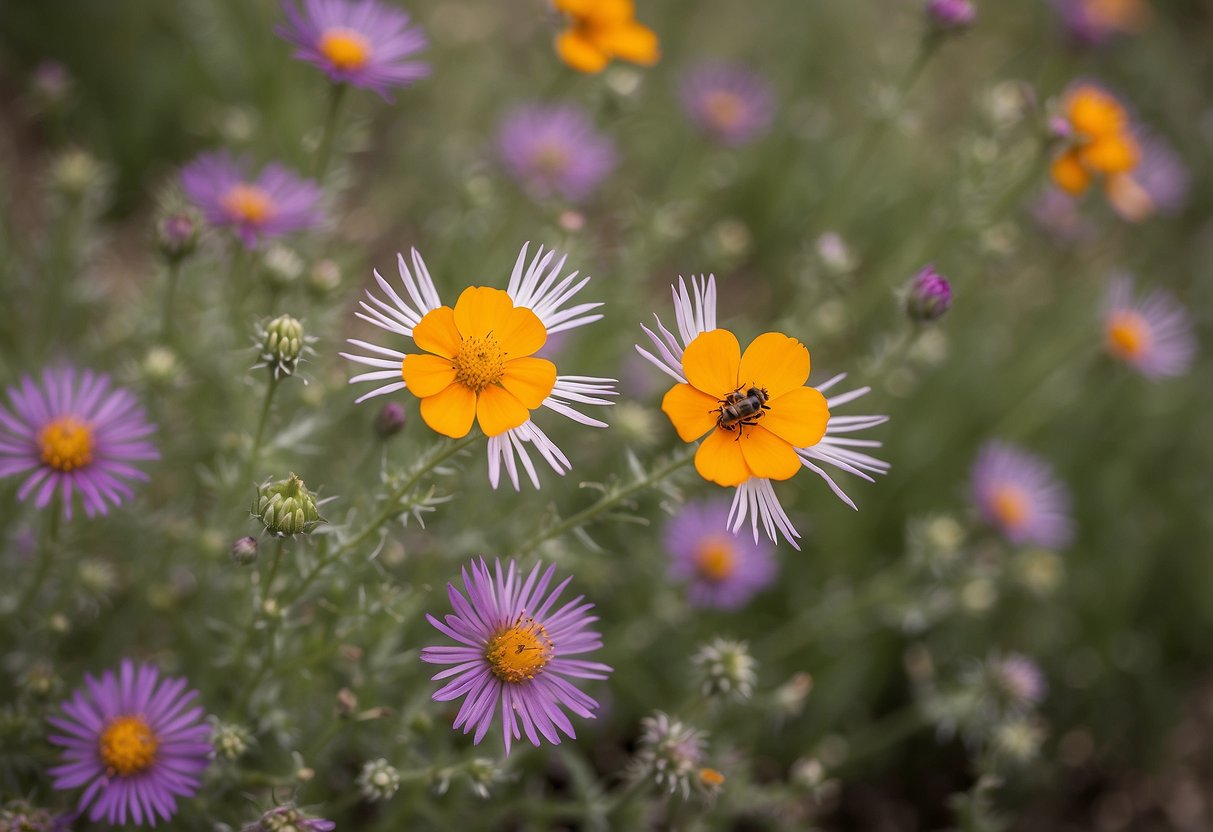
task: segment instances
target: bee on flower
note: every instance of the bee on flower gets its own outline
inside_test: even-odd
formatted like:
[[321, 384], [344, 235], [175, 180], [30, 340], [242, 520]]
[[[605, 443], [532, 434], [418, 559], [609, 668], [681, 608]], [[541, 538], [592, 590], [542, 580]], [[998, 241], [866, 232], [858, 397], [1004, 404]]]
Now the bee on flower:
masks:
[[886, 416], [833, 416], [832, 410], [868, 393], [867, 387], [827, 398], [824, 394], [846, 377], [840, 374], [815, 387], [806, 386], [810, 370], [810, 352], [799, 340], [778, 332], [767, 332], [754, 339], [743, 353], [736, 335], [716, 326], [716, 283], [711, 276], [692, 279], [690, 291], [682, 279], [673, 290], [678, 336], [674, 335], [656, 318], [657, 332], [642, 326], [654, 350], [637, 345], [638, 352], [677, 382], [663, 397], [662, 408], [684, 442], [702, 441], [695, 455], [695, 468], [705, 480], [736, 489], [727, 524], [735, 534], [748, 517], [756, 540], [760, 523], [772, 541], [780, 534], [796, 549], [798, 534], [776, 496], [772, 483], [792, 478], [803, 466], [823, 478], [839, 498], [855, 509], [855, 504], [818, 463], [830, 465], [868, 480], [887, 471], [888, 464], [857, 449], [879, 447], [881, 442], [844, 436], [885, 423]]
[[488, 439], [489, 480], [496, 489], [503, 466], [516, 491], [520, 486], [520, 467], [536, 488], [541, 487], [528, 445], [560, 476], [572, 468], [566, 455], [531, 418], [542, 407], [588, 427], [606, 427], [606, 423], [580, 413], [573, 405], [607, 406], [614, 395], [616, 379], [558, 374], [555, 362], [535, 355], [552, 335], [601, 320], [597, 302], [568, 305], [591, 278], [574, 271], [562, 277], [567, 257], [541, 247], [528, 263], [529, 242], [521, 248], [506, 290], [476, 285], [463, 290], [453, 307], [443, 305], [429, 271], [417, 250], [412, 250], [412, 271], [401, 256], [397, 257], [404, 294], [398, 292], [376, 271], [374, 276], [386, 299], [369, 292], [358, 317], [395, 335], [411, 339], [417, 350], [408, 352], [355, 339], [348, 341], [367, 354], [342, 353], [343, 357], [374, 369], [351, 378], [350, 383], [386, 382], [360, 397], [357, 402], [407, 389], [420, 400], [420, 418], [435, 432], [454, 439], [465, 437], [476, 425]]
[[559, 56], [570, 68], [587, 73], [599, 73], [615, 58], [647, 66], [655, 64], [661, 55], [658, 37], [652, 30], [636, 21], [634, 0], [553, 0], [555, 9], [568, 17], [568, 28], [557, 37], [556, 49]]
[[1097, 180], [1101, 180], [1106, 190], [1114, 193], [1120, 178], [1130, 175], [1140, 164], [1141, 150], [1127, 109], [1116, 97], [1095, 83], [1085, 81], [1074, 85], [1063, 96], [1061, 115], [1057, 121], [1056, 130], [1065, 140], [1065, 147], [1051, 162], [1050, 175], [1054, 183], [1065, 192], [1076, 197], [1086, 193]]

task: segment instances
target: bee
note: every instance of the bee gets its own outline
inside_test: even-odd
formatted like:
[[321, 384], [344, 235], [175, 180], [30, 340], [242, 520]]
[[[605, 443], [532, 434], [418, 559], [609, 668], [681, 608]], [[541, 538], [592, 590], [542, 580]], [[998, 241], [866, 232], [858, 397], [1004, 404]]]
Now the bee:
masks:
[[743, 394], [741, 386], [734, 391], [728, 394], [716, 410], [718, 427], [731, 431], [739, 431], [742, 425], [755, 425], [769, 408], [766, 403], [770, 397], [766, 388], [750, 387]]

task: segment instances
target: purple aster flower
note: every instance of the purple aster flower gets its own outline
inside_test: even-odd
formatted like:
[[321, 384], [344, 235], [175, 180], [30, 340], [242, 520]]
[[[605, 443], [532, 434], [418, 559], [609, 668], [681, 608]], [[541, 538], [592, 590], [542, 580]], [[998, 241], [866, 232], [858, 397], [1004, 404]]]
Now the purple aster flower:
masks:
[[684, 111], [697, 128], [711, 139], [727, 146], [739, 146], [754, 140], [767, 131], [774, 117], [774, 96], [770, 86], [764, 78], [746, 66], [733, 63], [711, 62], [698, 65], [685, 74], [680, 87], [680, 97]]
[[517, 108], [508, 114], [501, 126], [497, 139], [499, 153], [506, 170], [521, 186], [536, 198], [543, 199], [558, 195], [569, 201], [578, 202], [587, 199], [615, 167], [617, 159], [615, 144], [610, 138], [598, 133], [586, 114], [578, 108], [567, 105], [550, 106], [534, 104]]
[[260, 240], [278, 237], [294, 231], [315, 227], [324, 219], [319, 203], [323, 192], [313, 180], [301, 178], [281, 164], [271, 162], [255, 176], [250, 173], [251, 163], [247, 157], [234, 157], [226, 151], [203, 153], [182, 170], [181, 179], [186, 196], [202, 210], [208, 222], [218, 227], [230, 227], [247, 248], [254, 248]]
[[1148, 19], [1150, 11], [1145, 0], [1052, 0], [1052, 5], [1060, 20], [1067, 36], [1077, 46], [1096, 46], [1104, 43], [1119, 34], [1136, 32], [1143, 28]]
[[938, 272], [933, 265], [928, 264], [911, 281], [905, 296], [905, 304], [906, 312], [913, 321], [922, 323], [934, 321], [946, 314], [952, 303], [952, 291], [949, 281]]
[[437, 673], [432, 680], [454, 678], [433, 694], [435, 702], [465, 698], [452, 726], [466, 734], [475, 729], [474, 742], [479, 744], [488, 731], [500, 704], [506, 755], [513, 740], [524, 736], [537, 747], [541, 736], [558, 745], [561, 732], [575, 739], [574, 729], [563, 709], [591, 720], [599, 703], [575, 687], [568, 678], [605, 679], [612, 668], [606, 665], [569, 657], [592, 652], [601, 648], [600, 634], [586, 628], [598, 618], [587, 613], [594, 607], [579, 596], [555, 609], [557, 598], [573, 578], [567, 578], [548, 594], [547, 589], [555, 572], [554, 564], [540, 575], [541, 564], [537, 564], [525, 578], [512, 560], [504, 573], [499, 559], [493, 573], [483, 559], [462, 570], [466, 596], [449, 583], [447, 592], [456, 614], [445, 616], [445, 623], [428, 614], [428, 621], [443, 634], [459, 642], [460, 646], [425, 647], [420, 654], [423, 662], [455, 666]]
[[1107, 179], [1106, 190], [1109, 202], [1123, 219], [1133, 222], [1139, 222], [1156, 214], [1173, 214], [1184, 204], [1191, 182], [1191, 177], [1184, 163], [1168, 142], [1156, 136], [1138, 131], [1137, 139], [1140, 155], [1138, 163], [1132, 171]]
[[204, 720], [203, 708], [191, 705], [198, 692], [186, 689], [185, 678], [162, 680], [156, 667], [123, 660], [117, 675], [107, 670], [99, 680], [86, 674], [86, 688], [77, 689], [71, 699], [61, 704], [62, 715], [47, 718], [62, 734], [51, 734], [48, 741], [64, 748], [64, 763], [49, 770], [56, 789], [67, 790], [85, 787], [78, 806], [94, 823], [103, 819], [109, 824], [156, 825], [158, 819], [169, 821], [175, 813], [177, 797], [192, 797], [201, 785], [200, 775], [208, 766], [212, 749], [209, 740], [211, 728]]
[[956, 30], [970, 26], [975, 22], [977, 15], [976, 10], [971, 0], [929, 0], [927, 7], [928, 20], [939, 30]]
[[0, 405], [0, 478], [30, 472], [18, 491], [20, 501], [35, 493], [35, 507], [44, 509], [58, 490], [66, 517], [71, 518], [74, 493], [80, 493], [86, 515], [104, 514], [134, 494], [126, 481], [148, 477], [130, 463], [159, 458], [154, 446], [146, 439], [155, 429], [131, 392], [112, 386], [108, 375], [68, 368], [44, 369], [40, 384], [26, 375], [19, 386], [6, 389], [11, 411]]
[[331, 832], [336, 829], [336, 823], [325, 819], [310, 818], [295, 806], [288, 805], [275, 808], [267, 812], [256, 822], [245, 826], [241, 832]]
[[390, 102], [389, 88], [405, 87], [431, 74], [430, 64], [410, 59], [429, 44], [421, 28], [410, 24], [410, 15], [376, 0], [304, 0], [302, 9], [292, 0], [282, 3], [289, 23], [276, 27], [276, 33], [295, 46], [294, 57], [309, 62], [325, 71], [333, 82], [373, 90]]
[[1110, 354], [1152, 379], [1183, 375], [1188, 370], [1195, 355], [1196, 345], [1188, 312], [1170, 292], [1154, 289], [1136, 301], [1133, 296], [1133, 280], [1126, 275], [1111, 280], [1105, 297], [1103, 319], [1105, 346]]
[[1007, 703], [1014, 709], [1018, 709], [1035, 705], [1042, 701], [1047, 691], [1047, 683], [1041, 670], [1033, 661], [1020, 654], [1013, 653], [994, 659], [990, 665], [992, 679]]
[[1047, 548], [1057, 548], [1066, 546], [1072, 537], [1072, 522], [1070, 516], [1070, 496], [1067, 488], [1056, 479], [1052, 466], [1043, 460], [1010, 444], [996, 441], [986, 444], [980, 451], [971, 473], [971, 497], [982, 518], [1014, 544], [1032, 544]]
[[777, 573], [777, 564], [773, 557], [773, 548], [766, 539], [759, 540], [730, 532], [728, 521], [730, 506], [728, 501], [711, 500], [689, 503], [665, 525], [664, 544], [670, 556], [669, 573], [671, 579], [687, 583], [688, 600], [693, 606], [732, 610], [739, 609], [774, 581]]

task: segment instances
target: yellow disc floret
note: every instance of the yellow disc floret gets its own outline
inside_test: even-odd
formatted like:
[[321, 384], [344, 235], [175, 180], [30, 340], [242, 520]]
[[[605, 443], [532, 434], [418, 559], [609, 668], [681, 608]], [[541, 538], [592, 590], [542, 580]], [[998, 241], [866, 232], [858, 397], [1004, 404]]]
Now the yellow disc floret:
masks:
[[261, 225], [271, 218], [274, 212], [273, 200], [262, 188], [246, 183], [238, 183], [231, 187], [221, 200], [224, 209], [233, 219], [252, 225]]
[[346, 28], [332, 28], [324, 32], [318, 45], [319, 51], [339, 70], [348, 72], [362, 69], [370, 60], [372, 51], [369, 39], [361, 33]]
[[54, 420], [40, 431], [38, 438], [41, 461], [55, 470], [66, 473], [87, 465], [93, 461], [93, 440], [91, 428], [82, 421], [72, 416], [64, 416]]
[[486, 647], [485, 656], [493, 673], [503, 681], [516, 684], [531, 679], [545, 667], [553, 656], [553, 645], [543, 625], [524, 615], [520, 615], [516, 622], [490, 639]]
[[990, 499], [992, 513], [1003, 527], [1012, 530], [1020, 528], [1027, 522], [1030, 512], [1030, 500], [1026, 492], [1017, 486], [1004, 485], [995, 489]]
[[154, 763], [159, 743], [154, 733], [146, 721], [141, 716], [124, 716], [113, 719], [102, 732], [99, 742], [99, 754], [109, 773], [126, 777], [139, 773], [149, 768]]
[[505, 356], [496, 338], [491, 333], [482, 337], [464, 337], [460, 350], [451, 362], [455, 372], [455, 381], [474, 392], [479, 393], [491, 385], [500, 383], [505, 371]]
[[704, 109], [711, 123], [718, 129], [722, 131], [730, 131], [739, 125], [745, 116], [745, 103], [737, 93], [724, 90], [715, 90], [706, 95], [704, 101]]
[[1106, 325], [1106, 342], [1109, 350], [1116, 356], [1129, 361], [1139, 359], [1149, 347], [1150, 337], [1150, 328], [1144, 318], [1136, 312], [1125, 310], [1113, 314]]
[[702, 541], [694, 553], [694, 560], [696, 568], [700, 576], [710, 582], [717, 583], [725, 581], [732, 576], [736, 568], [736, 554], [735, 549], [731, 541], [721, 536], [713, 536]]

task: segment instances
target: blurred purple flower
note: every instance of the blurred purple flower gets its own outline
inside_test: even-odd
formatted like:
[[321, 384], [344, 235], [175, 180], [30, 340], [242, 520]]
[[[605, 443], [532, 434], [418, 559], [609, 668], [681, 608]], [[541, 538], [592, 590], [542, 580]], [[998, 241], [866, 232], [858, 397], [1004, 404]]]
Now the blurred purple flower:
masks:
[[995, 680], [1008, 703], [1015, 709], [1033, 706], [1042, 701], [1047, 692], [1047, 683], [1039, 665], [1017, 652], [992, 660], [990, 668]]
[[507, 115], [499, 131], [497, 139], [499, 153], [506, 170], [529, 194], [542, 199], [558, 195], [569, 201], [578, 202], [587, 199], [616, 166], [617, 156], [614, 141], [598, 132], [582, 110], [568, 105], [533, 105], [520, 106]]
[[1196, 345], [1188, 312], [1170, 292], [1154, 289], [1136, 301], [1133, 296], [1133, 280], [1126, 276], [1120, 276], [1110, 281], [1104, 304], [1103, 323], [1106, 350], [1152, 380], [1182, 375], [1189, 369], [1196, 352]]
[[563, 709], [591, 720], [599, 704], [570, 683], [568, 678], [605, 679], [612, 669], [607, 665], [569, 657], [600, 650], [601, 634], [587, 629], [598, 618], [588, 613], [594, 606], [579, 596], [556, 609], [557, 598], [573, 578], [567, 578], [547, 593], [556, 565], [542, 572], [539, 563], [524, 578], [512, 559], [506, 571], [497, 560], [494, 573], [483, 559], [462, 570], [466, 596], [448, 583], [448, 595], [455, 612], [441, 621], [429, 614], [426, 619], [443, 634], [459, 642], [459, 646], [425, 647], [420, 660], [432, 664], [455, 665], [432, 676], [433, 681], [455, 677], [432, 695], [435, 702], [464, 698], [453, 727], [466, 734], [475, 729], [474, 744], [479, 744], [486, 735], [498, 710], [502, 713], [505, 751], [508, 756], [512, 741], [524, 736], [537, 747], [541, 736], [553, 744], [560, 744], [560, 732], [575, 739], [574, 729]]
[[282, 4], [289, 23], [276, 27], [276, 33], [295, 46], [294, 58], [309, 62], [325, 71], [333, 82], [373, 90], [390, 102], [389, 88], [404, 87], [430, 75], [432, 69], [428, 63], [409, 59], [429, 44], [421, 27], [410, 25], [410, 15], [376, 0], [305, 0], [301, 9], [294, 0], [287, 0]]
[[725, 499], [689, 503], [665, 525], [664, 544], [670, 557], [669, 574], [673, 580], [687, 583], [688, 600], [694, 606], [733, 610], [741, 608], [758, 593], [773, 583], [777, 573], [777, 564], [773, 556], [773, 547], [766, 539], [758, 540], [731, 532], [728, 525], [730, 503]]
[[186, 196], [201, 209], [208, 222], [215, 226], [231, 228], [247, 248], [254, 248], [261, 240], [282, 236], [294, 231], [315, 227], [323, 221], [323, 212], [319, 204], [323, 191], [313, 180], [301, 178], [281, 164], [271, 163], [255, 176], [250, 173], [251, 164], [247, 157], [234, 157], [226, 151], [204, 153], [182, 169], [181, 180]]
[[1052, 466], [1042, 459], [1008, 443], [996, 441], [986, 444], [980, 451], [971, 473], [971, 498], [984, 521], [1001, 532], [1013, 545], [1032, 544], [1047, 548], [1062, 548], [1072, 539], [1072, 521], [1070, 515], [1070, 497], [1068, 489], [1056, 479]]
[[977, 15], [976, 10], [971, 0], [929, 0], [927, 7], [928, 18], [935, 27], [941, 30], [954, 30], [968, 27], [975, 22]]
[[947, 312], [952, 303], [952, 290], [949, 281], [938, 272], [932, 264], [928, 264], [912, 279], [905, 295], [905, 306], [907, 314], [915, 322], [929, 322], [937, 320]]
[[1102, 44], [1119, 34], [1132, 33], [1141, 30], [1148, 20], [1150, 9], [1145, 0], [1051, 0], [1051, 4], [1058, 16], [1068, 38], [1075, 44], [1081, 46], [1094, 46]]
[[67, 790], [85, 787], [78, 806], [95, 823], [104, 818], [107, 824], [155, 825], [158, 819], [170, 820], [176, 812], [176, 798], [193, 796], [201, 785], [201, 773], [208, 767], [212, 750], [209, 740], [211, 729], [200, 706], [190, 707], [198, 692], [186, 689], [185, 678], [162, 680], [156, 667], [123, 661], [117, 676], [107, 670], [99, 680], [86, 675], [86, 685], [61, 705], [63, 716], [48, 717], [50, 724], [63, 733], [49, 735], [50, 743], [64, 747], [64, 763], [49, 770], [56, 789]]
[[744, 65], [732, 63], [711, 62], [698, 65], [684, 75], [680, 89], [680, 96], [684, 111], [697, 128], [711, 139], [727, 146], [739, 146], [754, 140], [767, 131], [773, 119], [775, 106], [773, 93], [769, 84], [763, 77]]
[[44, 369], [40, 385], [26, 375], [19, 386], [6, 389], [11, 412], [0, 405], [0, 478], [30, 472], [16, 494], [21, 501], [35, 493], [35, 507], [45, 509], [57, 490], [61, 495], [65, 516], [71, 518], [74, 493], [80, 493], [86, 515], [105, 514], [134, 494], [126, 481], [148, 477], [130, 463], [158, 458], [157, 451], [147, 438], [155, 429], [132, 393], [112, 386], [108, 375], [68, 368]]
[[1170, 144], [1158, 136], [1138, 131], [1137, 139], [1141, 156], [1136, 167], [1129, 173], [1109, 178], [1106, 186], [1107, 198], [1114, 209], [1123, 219], [1133, 222], [1140, 222], [1156, 214], [1173, 214], [1181, 208], [1186, 199], [1191, 183], [1191, 177], [1185, 165]]

